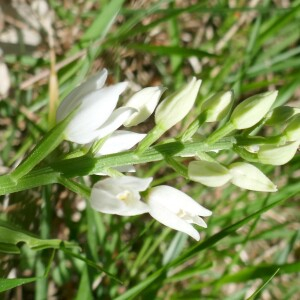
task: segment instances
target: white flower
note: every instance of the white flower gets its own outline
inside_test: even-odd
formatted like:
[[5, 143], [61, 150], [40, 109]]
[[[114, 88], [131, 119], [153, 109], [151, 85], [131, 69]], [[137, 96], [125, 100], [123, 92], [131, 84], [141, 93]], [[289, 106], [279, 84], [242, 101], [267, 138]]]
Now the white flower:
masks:
[[186, 233], [198, 241], [200, 236], [197, 230], [190, 224], [196, 224], [206, 228], [207, 226], [203, 219], [199, 216], [210, 216], [212, 212], [200, 205], [190, 197], [184, 193], [172, 187], [163, 185], [152, 188], [149, 191], [144, 202], [141, 201], [140, 192], [149, 188], [152, 178], [147, 178], [141, 179], [136, 177], [124, 176], [123, 177], [109, 178], [98, 182], [93, 186], [91, 194], [91, 206], [96, 210], [103, 213], [114, 214], [124, 216], [132, 216], [142, 214], [148, 212], [154, 218], [161, 223], [173, 229]]
[[127, 127], [135, 126], [145, 121], [154, 111], [162, 94], [165, 90], [165, 88], [159, 87], [148, 87], [139, 91], [132, 96], [124, 106], [129, 107], [135, 108], [138, 112], [133, 113], [123, 125]]
[[93, 186], [91, 194], [91, 206], [96, 210], [103, 213], [114, 214], [125, 216], [132, 216], [141, 214], [145, 213], [149, 211], [148, 205], [140, 200], [141, 198], [139, 192], [144, 191], [148, 188], [153, 178], [148, 178], [142, 179], [134, 177], [126, 176], [121, 177], [104, 179], [98, 182]]
[[149, 206], [149, 214], [159, 222], [173, 229], [186, 233], [198, 241], [200, 238], [200, 233], [190, 224], [193, 223], [206, 228], [207, 226], [203, 219], [199, 216], [210, 216], [212, 212], [203, 207], [186, 194], [172, 187], [163, 185], [152, 188], [149, 193], [146, 201]]
[[109, 136], [100, 149], [97, 153], [96, 156], [104, 155], [121, 152], [127, 150], [131, 148], [141, 141], [146, 135], [147, 134], [141, 134], [133, 132], [122, 130], [117, 130], [110, 136]]
[[99, 138], [103, 137], [113, 132], [119, 127], [136, 111], [134, 108], [126, 107], [122, 107], [115, 110], [120, 94], [128, 87], [126, 82], [119, 83], [108, 87], [103, 87], [104, 84], [107, 77], [107, 70], [104, 70], [92, 77], [72, 91], [62, 102], [57, 111], [57, 122], [62, 120], [73, 111], [77, 109], [76, 113], [68, 125], [65, 131], [66, 138], [67, 140], [81, 144], [85, 144]]

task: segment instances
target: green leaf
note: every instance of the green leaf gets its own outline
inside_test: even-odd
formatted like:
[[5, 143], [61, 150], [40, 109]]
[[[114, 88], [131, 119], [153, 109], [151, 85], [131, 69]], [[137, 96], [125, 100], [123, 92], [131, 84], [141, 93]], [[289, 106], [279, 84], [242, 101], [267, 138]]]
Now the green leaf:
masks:
[[256, 299], [257, 295], [258, 297], [259, 295], [271, 281], [276, 275], [278, 273], [280, 269], [278, 268], [270, 277], [270, 278], [259, 287], [247, 300], [252, 300]]
[[0, 293], [8, 290], [19, 286], [25, 284], [33, 282], [44, 278], [33, 277], [29, 277], [31, 278], [22, 278], [6, 279], [0, 278]]
[[121, 8], [124, 1], [125, 0], [114, 0], [109, 2], [109, 4], [104, 7], [92, 24], [87, 30], [80, 40], [84, 42], [96, 39], [100, 39], [104, 37], [110, 28], [119, 12]]
[[217, 55], [202, 50], [177, 46], [156, 46], [152, 45], [136, 44], [126, 44], [126, 47], [132, 49], [142, 52], [148, 52], [153, 53], [159, 55], [166, 55], [168, 56], [173, 55], [177, 55], [183, 57], [187, 57], [196, 56], [197, 58], [208, 57], [216, 57]]
[[66, 248], [78, 248], [78, 246], [72, 243], [68, 242], [63, 242], [62, 240], [54, 239], [41, 239], [37, 238], [30, 234], [26, 233], [22, 230], [17, 228], [6, 222], [0, 220], [0, 252], [15, 254], [20, 254], [20, 250], [19, 247], [24, 243], [33, 250], [40, 250], [50, 248], [55, 249], [59, 249], [61, 246], [61, 244], [64, 244]]
[[226, 275], [221, 278], [217, 283], [218, 286], [229, 283], [234, 282], [236, 283], [241, 282], [246, 282], [246, 281], [255, 279], [260, 278], [265, 278], [270, 277], [273, 273], [279, 269], [281, 274], [296, 273], [300, 271], [300, 262], [294, 262], [296, 263], [284, 264], [279, 265], [277, 264], [269, 264], [271, 265], [264, 264], [256, 266], [247, 267], [240, 271], [233, 274]]

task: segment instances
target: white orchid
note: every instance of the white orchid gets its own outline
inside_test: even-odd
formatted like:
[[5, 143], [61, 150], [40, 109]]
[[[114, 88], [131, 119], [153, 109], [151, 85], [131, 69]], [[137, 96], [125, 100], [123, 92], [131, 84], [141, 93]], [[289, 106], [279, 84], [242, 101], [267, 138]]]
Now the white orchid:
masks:
[[97, 138], [101, 138], [111, 133], [121, 126], [136, 110], [136, 109], [129, 107], [122, 107], [115, 109], [120, 95], [127, 88], [127, 83], [123, 82], [107, 87], [103, 87], [107, 77], [107, 70], [105, 69], [92, 77], [72, 91], [63, 101], [58, 108], [56, 118], [58, 122], [64, 119], [69, 114], [76, 109], [78, 109], [65, 131], [65, 135], [67, 140], [81, 144], [85, 144], [91, 142]]
[[200, 238], [200, 233], [190, 224], [196, 224], [206, 228], [207, 226], [203, 219], [199, 216], [210, 216], [212, 212], [200, 205], [190, 197], [184, 193], [172, 187], [164, 185], [151, 188], [146, 201], [149, 206], [149, 214], [159, 222], [173, 229], [186, 233], [198, 241]]
[[100, 181], [95, 184], [92, 189], [91, 196], [91, 206], [96, 210], [103, 213], [111, 214], [115, 214], [123, 216], [132, 216], [141, 214], [145, 213], [149, 211], [149, 206], [145, 203], [141, 201], [141, 197], [139, 192], [144, 191], [148, 188], [153, 178], [147, 178], [143, 179], [135, 177], [123, 176], [124, 177], [112, 178], [108, 178]]
[[203, 219], [199, 216], [211, 216], [211, 212], [199, 204], [186, 194], [172, 187], [164, 185], [159, 186], [149, 189], [145, 201], [141, 201], [141, 197], [139, 193], [149, 188], [152, 178], [145, 178], [143, 179], [127, 176], [115, 178], [110, 178], [100, 181], [93, 186], [91, 196], [91, 206], [96, 210], [103, 213], [114, 214], [125, 216], [132, 216], [142, 214], [147, 212], [154, 218], [161, 223], [173, 229], [186, 233], [198, 241], [200, 236], [196, 229], [191, 225], [192, 223], [206, 228], [207, 226]]

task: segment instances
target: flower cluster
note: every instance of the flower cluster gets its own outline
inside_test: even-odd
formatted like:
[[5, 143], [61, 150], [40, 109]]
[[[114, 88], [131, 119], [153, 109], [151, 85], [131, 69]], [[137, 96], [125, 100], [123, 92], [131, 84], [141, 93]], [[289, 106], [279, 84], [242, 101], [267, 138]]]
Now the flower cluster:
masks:
[[[123, 106], [117, 107], [120, 96], [126, 89], [127, 83], [123, 82], [108, 86], [104, 86], [107, 76], [107, 71], [103, 70], [72, 91], [59, 106], [57, 113], [58, 123], [72, 113], [73, 116], [64, 133], [65, 139], [89, 147], [96, 144], [96, 152], [92, 152], [96, 157], [128, 150], [138, 144], [135, 154], [138, 157], [166, 131], [179, 122], [188, 114], [194, 105], [202, 81], [194, 78], [178, 91], [168, 96], [158, 103], [166, 88], [158, 87], [145, 88], [134, 94]], [[233, 92], [219, 92], [202, 103], [200, 114], [178, 139], [183, 143], [193, 143], [200, 127], [205, 123], [218, 122], [227, 118], [227, 122], [202, 141], [209, 153], [211, 145], [235, 131], [247, 129], [249, 134], [255, 128], [265, 124], [271, 126], [285, 115], [288, 123], [281, 135], [268, 138], [258, 137], [251, 135], [234, 135], [233, 150], [242, 158], [251, 162], [279, 165], [291, 160], [300, 144], [300, 126], [299, 111], [285, 108], [282, 113], [276, 109], [270, 111], [276, 100], [277, 91], [255, 95], [243, 101], [230, 113], [233, 103]], [[124, 216], [132, 216], [147, 213], [161, 223], [174, 229], [186, 233], [198, 241], [200, 237], [198, 232], [191, 224], [207, 227], [202, 217], [210, 216], [212, 212], [199, 204], [186, 194], [170, 186], [164, 185], [151, 187], [152, 178], [139, 178], [115, 172], [118, 177], [107, 178], [99, 181], [93, 186], [91, 193], [91, 206], [99, 212]], [[241, 188], [264, 192], [275, 192], [278, 188], [263, 173], [259, 168], [247, 162], [235, 161], [225, 166], [208, 154], [202, 155], [201, 150], [185, 155], [197, 158], [186, 167], [171, 157], [165, 160], [176, 168], [181, 168], [179, 174], [186, 174], [186, 178], [210, 187], [219, 187], [229, 182]], [[130, 128], [147, 120], [154, 113], [155, 127], [146, 134], [132, 132]], [[125, 166], [120, 164], [117, 170], [121, 172], [135, 172], [134, 166], [129, 163]], [[100, 175], [112, 174], [104, 170]], [[119, 130], [121, 126], [125, 126], [128, 130]]]

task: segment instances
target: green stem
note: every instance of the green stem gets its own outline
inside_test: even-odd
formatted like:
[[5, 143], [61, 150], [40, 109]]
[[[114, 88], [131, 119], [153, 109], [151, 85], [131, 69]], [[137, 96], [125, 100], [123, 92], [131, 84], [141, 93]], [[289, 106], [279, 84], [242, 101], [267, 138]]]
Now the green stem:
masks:
[[250, 162], [259, 162], [257, 156], [257, 154], [256, 153], [252, 153], [248, 151], [242, 147], [236, 146], [234, 146], [233, 149], [239, 156], [246, 160]]
[[165, 131], [165, 130], [156, 125], [139, 144], [136, 150], [137, 155], [140, 155], [156, 141], [162, 136]]
[[69, 179], [62, 176], [61, 175], [58, 179], [58, 182], [77, 194], [81, 195], [83, 198], [88, 199], [89, 199], [91, 191], [91, 189], [79, 183]]
[[183, 142], [185, 142], [191, 138], [204, 123], [205, 123], [206, 119], [206, 113], [201, 113], [198, 117], [198, 118], [193, 121], [189, 126], [186, 131], [182, 134], [182, 137], [178, 138]]
[[188, 178], [188, 172], [187, 167], [183, 165], [183, 164], [176, 160], [172, 157], [168, 156], [166, 156], [164, 157], [167, 163], [168, 164], [180, 175], [186, 178]]
[[215, 131], [206, 139], [206, 143], [209, 144], [213, 144], [215, 143], [223, 137], [227, 136], [230, 133], [235, 130], [235, 129], [232, 123], [230, 122], [226, 123], [226, 124]]
[[[19, 179], [17, 184], [9, 175], [0, 176], [0, 195], [12, 193], [44, 185], [56, 183], [60, 183], [65, 185], [70, 184], [62, 181], [65, 177], [69, 178], [94, 174], [99, 173], [107, 168], [111, 168], [121, 166], [132, 164], [139, 164], [156, 161], [164, 160], [166, 156], [181, 157], [197, 155], [198, 151], [207, 152], [207, 151], [216, 150], [231, 149], [235, 143], [235, 139], [231, 137], [220, 139], [217, 143], [211, 145], [201, 142], [195, 142], [183, 144], [179, 142], [172, 142], [155, 146], [148, 149], [140, 156], [136, 155], [134, 151], [129, 151], [102, 156], [97, 159], [87, 155], [70, 159], [61, 160], [54, 163], [50, 166], [32, 170], [30, 173]], [[81, 191], [80, 193], [85, 197], [89, 194]], [[70, 187], [70, 189], [77, 188], [74, 186]]]

